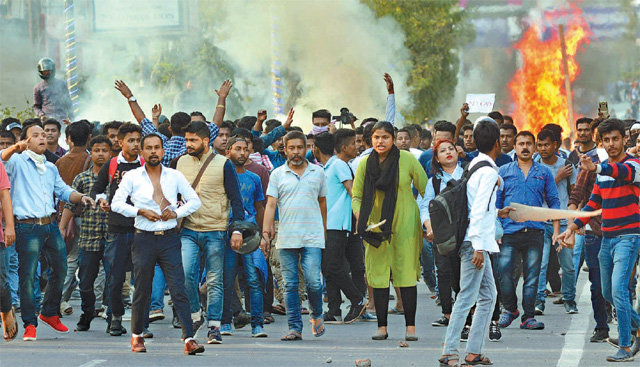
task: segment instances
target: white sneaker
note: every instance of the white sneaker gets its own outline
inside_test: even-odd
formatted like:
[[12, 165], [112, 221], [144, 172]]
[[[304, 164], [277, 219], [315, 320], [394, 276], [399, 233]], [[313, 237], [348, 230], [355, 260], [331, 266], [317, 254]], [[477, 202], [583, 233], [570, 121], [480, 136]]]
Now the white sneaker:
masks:
[[64, 301], [60, 303], [60, 312], [64, 315], [70, 315], [73, 313], [73, 309], [72, 307], [68, 302]]

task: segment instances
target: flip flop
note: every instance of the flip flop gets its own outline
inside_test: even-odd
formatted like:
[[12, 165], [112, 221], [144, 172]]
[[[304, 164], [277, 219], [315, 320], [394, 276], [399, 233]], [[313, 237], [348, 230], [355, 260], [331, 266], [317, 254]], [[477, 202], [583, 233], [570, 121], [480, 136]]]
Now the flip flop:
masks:
[[[456, 367], [460, 366], [458, 362], [459, 360], [459, 356], [455, 355], [447, 355], [439, 359], [440, 367], [452, 366]], [[456, 363], [454, 364], [450, 364], [451, 361], [456, 361]]]
[[[18, 322], [15, 313], [15, 311], [12, 306], [11, 311], [2, 314], [1, 317], [2, 321], [3, 337], [5, 341], [9, 341], [13, 340], [17, 337], [18, 333]], [[7, 328], [9, 324], [6, 319], [8, 315], [6, 314], [10, 314], [13, 318], [13, 320], [14, 332], [12, 336], [9, 335]]]
[[286, 315], [286, 310], [284, 306], [280, 304], [279, 304], [272, 307], [272, 313], [279, 315]]
[[398, 310], [394, 307], [392, 307], [388, 312], [388, 314], [393, 314], [404, 315], [404, 311], [402, 310]]
[[484, 365], [493, 365], [489, 358], [488, 358], [483, 354], [479, 355], [478, 355], [471, 361], [467, 361], [466, 358], [461, 366], [465, 366]]
[[293, 331], [289, 331], [287, 334], [282, 337], [281, 336], [281, 341], [293, 341], [302, 340], [302, 336], [300, 333]]
[[313, 319], [310, 321], [312, 325], [312, 334], [315, 336], [313, 337], [318, 337], [323, 336], [326, 330], [324, 324], [324, 320], [322, 319], [317, 319], [320, 320], [320, 321], [318, 325], [314, 324]]

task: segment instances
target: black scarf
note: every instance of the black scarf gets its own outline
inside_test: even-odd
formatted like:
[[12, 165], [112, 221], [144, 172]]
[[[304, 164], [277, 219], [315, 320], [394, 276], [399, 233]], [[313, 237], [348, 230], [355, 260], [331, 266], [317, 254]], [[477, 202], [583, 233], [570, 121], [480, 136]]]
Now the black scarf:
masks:
[[[400, 151], [394, 144], [385, 160], [380, 165], [378, 153], [374, 150], [367, 159], [362, 200], [359, 214], [357, 231], [367, 243], [377, 248], [392, 235], [393, 218], [396, 205], [398, 190], [398, 178]], [[381, 215], [379, 221], [386, 219], [386, 223], [380, 227], [381, 232], [365, 231], [373, 207], [376, 190], [384, 191], [385, 195], [382, 205]]]

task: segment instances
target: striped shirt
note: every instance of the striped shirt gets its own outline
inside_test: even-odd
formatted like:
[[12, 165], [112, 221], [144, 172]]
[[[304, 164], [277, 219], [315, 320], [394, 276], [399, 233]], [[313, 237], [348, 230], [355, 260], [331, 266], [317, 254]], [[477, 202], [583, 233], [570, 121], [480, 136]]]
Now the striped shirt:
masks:
[[290, 169], [289, 165], [286, 163], [272, 171], [266, 195], [276, 199], [279, 211], [279, 220], [278, 237], [276, 245], [276, 249], [289, 249], [307, 247], [325, 248], [324, 227], [318, 200], [319, 197], [326, 197], [327, 189], [324, 171], [322, 167], [309, 163], [303, 174], [299, 176]]
[[[625, 158], [619, 163], [611, 163], [607, 160], [597, 166], [597, 179], [587, 205], [581, 210], [586, 211], [594, 211], [602, 208], [602, 228], [603, 236], [608, 238], [631, 234], [640, 234], [640, 210], [639, 206], [640, 184], [640, 161], [627, 154]], [[587, 224], [590, 218], [576, 218], [575, 223], [579, 228]]]

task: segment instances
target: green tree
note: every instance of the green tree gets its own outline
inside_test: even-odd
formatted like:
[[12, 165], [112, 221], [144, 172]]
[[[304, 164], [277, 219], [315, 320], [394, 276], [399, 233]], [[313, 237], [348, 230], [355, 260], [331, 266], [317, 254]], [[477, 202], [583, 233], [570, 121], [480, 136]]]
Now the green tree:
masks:
[[360, 0], [371, 8], [378, 17], [391, 16], [399, 23], [406, 35], [405, 45], [411, 53], [411, 71], [407, 82], [412, 100], [412, 109], [408, 111], [403, 111], [408, 121], [420, 122], [425, 118], [433, 117], [437, 112], [441, 104], [445, 104], [453, 95], [457, 82], [457, 76], [459, 65], [459, 60], [456, 48], [463, 46], [474, 39], [475, 33], [466, 20], [466, 12], [458, 6], [458, 0]]

